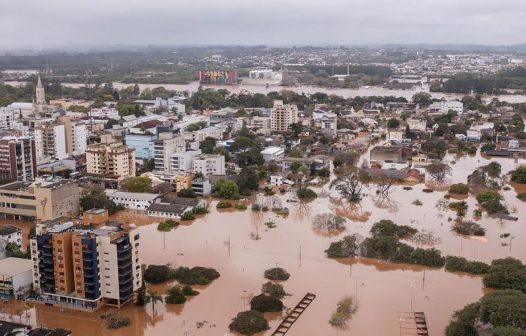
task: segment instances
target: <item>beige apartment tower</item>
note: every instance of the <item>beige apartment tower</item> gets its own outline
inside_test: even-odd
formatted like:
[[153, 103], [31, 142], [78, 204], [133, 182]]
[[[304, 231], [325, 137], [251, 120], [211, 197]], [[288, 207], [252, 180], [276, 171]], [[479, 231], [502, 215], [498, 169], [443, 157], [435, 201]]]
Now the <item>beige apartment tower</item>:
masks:
[[97, 144], [88, 146], [86, 153], [87, 173], [102, 176], [109, 178], [122, 179], [129, 177], [133, 177], [136, 175], [135, 168], [135, 148], [131, 148], [121, 142], [117, 142], [109, 144]]

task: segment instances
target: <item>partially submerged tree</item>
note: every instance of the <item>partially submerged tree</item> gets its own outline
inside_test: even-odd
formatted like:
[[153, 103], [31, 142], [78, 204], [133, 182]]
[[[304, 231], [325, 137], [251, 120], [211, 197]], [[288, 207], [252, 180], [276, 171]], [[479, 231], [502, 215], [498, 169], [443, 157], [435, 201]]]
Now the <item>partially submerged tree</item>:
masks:
[[370, 182], [370, 177], [365, 171], [361, 170], [355, 170], [347, 175], [340, 177], [332, 182], [330, 186], [331, 190], [333, 188], [339, 192], [341, 196], [350, 202], [355, 203], [360, 202], [363, 196], [363, 192]]
[[444, 163], [438, 162], [437, 162], [429, 164], [426, 168], [426, 171], [429, 175], [433, 181], [439, 184], [444, 184], [448, 176], [451, 175], [451, 167]]
[[337, 235], [341, 233], [346, 230], [345, 224], [346, 220], [342, 217], [331, 213], [322, 213], [324, 214], [319, 214], [315, 216], [312, 220], [312, 227], [314, 232], [324, 235]]

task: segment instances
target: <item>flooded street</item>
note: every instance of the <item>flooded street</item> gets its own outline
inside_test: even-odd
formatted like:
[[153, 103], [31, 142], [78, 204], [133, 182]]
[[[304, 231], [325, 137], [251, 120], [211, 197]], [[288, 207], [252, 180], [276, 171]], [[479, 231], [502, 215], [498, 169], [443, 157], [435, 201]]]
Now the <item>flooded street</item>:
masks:
[[[368, 194], [362, 202], [362, 211], [371, 212], [366, 222], [346, 222], [347, 231], [336, 237], [324, 237], [311, 229], [311, 220], [315, 215], [337, 210], [337, 206], [325, 195], [309, 203], [287, 203], [288, 194], [279, 196], [284, 206], [290, 207], [289, 217], [281, 217], [272, 212], [234, 211], [219, 211], [215, 209], [216, 201], [211, 202], [209, 214], [202, 216], [190, 223], [184, 223], [165, 235], [157, 230], [158, 221], [138, 212], [123, 211], [114, 218], [137, 226], [136, 231], [141, 234], [142, 260], [145, 264], [170, 264], [180, 266], [203, 266], [216, 268], [222, 276], [206, 287], [198, 288], [200, 295], [192, 298], [183, 305], [167, 305], [157, 302], [154, 315], [151, 306], [139, 307], [129, 304], [121, 312], [132, 319], [131, 326], [114, 331], [105, 328], [100, 317], [104, 309], [93, 314], [72, 312], [39, 305], [28, 310], [27, 323], [72, 329], [74, 335], [228, 335], [228, 325], [238, 312], [248, 309], [251, 296], [260, 294], [264, 270], [277, 266], [285, 268], [292, 276], [282, 284], [289, 295], [284, 300], [285, 307], [292, 308], [308, 291], [318, 296], [287, 334], [292, 336], [319, 335], [398, 335], [400, 327], [399, 314], [413, 310], [425, 312], [431, 335], [441, 335], [453, 312], [483, 296], [484, 290], [480, 277], [452, 273], [439, 269], [412, 265], [387, 263], [369, 259], [338, 260], [328, 259], [324, 252], [332, 241], [339, 240], [343, 235], [356, 233], [366, 237], [372, 224], [382, 219], [391, 219], [396, 223], [434, 232], [442, 241], [434, 246], [445, 255], [453, 255], [488, 262], [494, 259], [511, 256], [526, 261], [526, 249], [519, 243], [526, 239], [526, 207], [515, 196], [516, 190], [502, 191], [508, 208], [516, 211], [517, 222], [504, 221], [483, 216], [479, 222], [486, 230], [486, 236], [480, 239], [463, 238], [453, 233], [448, 218], [455, 219], [454, 210], [437, 210], [436, 203], [444, 197], [444, 192], [425, 193], [423, 183], [406, 192], [400, 185], [394, 187], [389, 199], [377, 199], [374, 186], [369, 187]], [[358, 308], [345, 330], [330, 327], [328, 321], [339, 300], [348, 294], [357, 300]], [[458, 158], [447, 155], [445, 162], [456, 161], [452, 165], [454, 177], [453, 182], [464, 182], [476, 166], [487, 164], [487, 160], [479, 156]], [[10, 315], [15, 322], [26, 320], [25, 312], [18, 316], [22, 308], [9, 304], [4, 306], [4, 313]], [[515, 160], [499, 159], [504, 174], [516, 167]], [[280, 315], [272, 315], [270, 322], [271, 329], [261, 335], [270, 335], [279, 323]], [[466, 218], [471, 218], [477, 202], [471, 195], [467, 200], [469, 207]], [[509, 232], [514, 239], [511, 247], [501, 245], [508, 242], [498, 236]], [[166, 284], [148, 287], [161, 293], [171, 286]], [[276, 228], [268, 228], [263, 224], [270, 220], [276, 224]], [[416, 198], [422, 202], [422, 206], [411, 204]], [[322, 188], [313, 188], [319, 193]], [[259, 234], [260, 239], [252, 239]]]

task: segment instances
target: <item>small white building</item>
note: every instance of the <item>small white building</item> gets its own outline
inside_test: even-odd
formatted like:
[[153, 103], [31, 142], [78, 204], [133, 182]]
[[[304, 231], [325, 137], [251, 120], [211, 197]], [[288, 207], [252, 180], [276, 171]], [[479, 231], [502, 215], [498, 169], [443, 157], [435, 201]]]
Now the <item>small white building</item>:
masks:
[[113, 107], [104, 107], [100, 108], [91, 108], [88, 112], [88, 116], [94, 118], [106, 118], [119, 119], [119, 113], [117, 109]]
[[275, 186], [281, 186], [283, 183], [283, 177], [278, 175], [271, 175], [270, 178], [270, 185]]
[[270, 146], [272, 147], [268, 147], [260, 152], [266, 162], [272, 161], [275, 160], [280, 157], [284, 156], [284, 149], [280, 147], [274, 146]]
[[429, 107], [429, 111], [432, 113], [440, 113], [444, 114], [449, 112], [451, 110], [458, 113], [459, 114], [463, 113], [463, 103], [458, 101], [441, 101], [431, 104]]
[[395, 141], [400, 142], [402, 141], [405, 133], [399, 130], [389, 130], [388, 133], [388, 140], [391, 141]]
[[30, 259], [26, 259], [10, 257], [0, 260], [0, 296], [5, 297], [17, 297], [23, 295], [31, 290], [33, 279], [32, 271], [33, 267], [33, 263]]
[[155, 200], [163, 196], [159, 194], [147, 193], [140, 193], [124, 192], [118, 191], [111, 189], [106, 189], [105, 192], [109, 199], [119, 205], [123, 205], [126, 209], [139, 210], [147, 210], [149, 206], [153, 204]]
[[479, 130], [469, 129], [466, 133], [466, 140], [469, 141], [473, 141], [480, 142], [481, 138], [481, 133]]
[[418, 131], [425, 132], [426, 130], [427, 121], [424, 119], [414, 119], [412, 118], [407, 120], [407, 124], [410, 130], [414, 130]]

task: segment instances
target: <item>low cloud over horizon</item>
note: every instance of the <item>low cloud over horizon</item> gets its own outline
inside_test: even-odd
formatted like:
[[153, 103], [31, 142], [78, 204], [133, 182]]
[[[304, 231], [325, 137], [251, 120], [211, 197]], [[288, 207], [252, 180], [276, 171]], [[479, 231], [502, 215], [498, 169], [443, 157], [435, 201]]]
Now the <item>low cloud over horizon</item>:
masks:
[[97, 0], [76, 2], [61, 0], [40, 1], [30, 0], [4, 1], [0, 4], [0, 21], [2, 25], [0, 32], [0, 50], [31, 48], [86, 47], [166, 45], [334, 45], [405, 43], [507, 45], [526, 43], [523, 33], [526, 29], [526, 1], [518, 0], [483, 1], [479, 0], [278, 0], [253, 1], [227, 0], [218, 1], [198, 0], [190, 2], [178, 0], [117, 0], [105, 1]]

